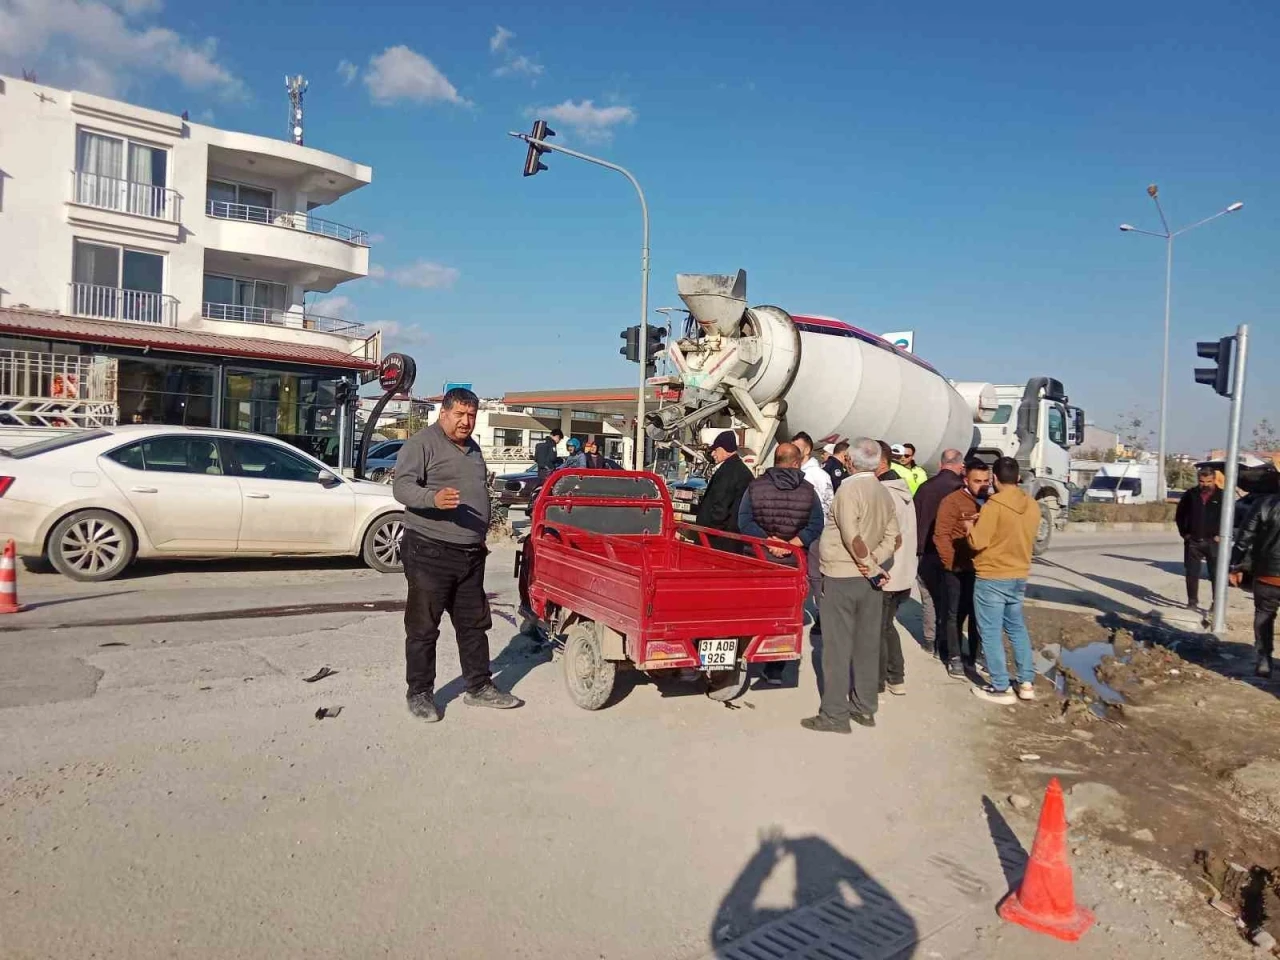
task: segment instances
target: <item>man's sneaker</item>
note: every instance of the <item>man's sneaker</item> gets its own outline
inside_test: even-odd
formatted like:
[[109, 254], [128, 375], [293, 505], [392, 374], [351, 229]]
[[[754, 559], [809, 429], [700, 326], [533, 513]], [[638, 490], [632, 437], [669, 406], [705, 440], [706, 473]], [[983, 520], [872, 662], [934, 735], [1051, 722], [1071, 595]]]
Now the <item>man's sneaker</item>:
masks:
[[492, 683], [488, 683], [477, 692], [469, 692], [463, 697], [465, 705], [487, 707], [497, 709], [510, 709], [520, 706], [522, 701], [510, 694], [498, 690]]
[[1026, 701], [1032, 701], [1037, 700], [1033, 682], [1019, 682], [1016, 687], [1016, 695], [1019, 700]]
[[855, 711], [851, 711], [850, 718], [853, 722], [865, 727], [873, 728], [877, 725], [874, 715], [868, 714], [863, 714]]
[[889, 693], [895, 696], [905, 696], [907, 691], [904, 683], [889, 683], [886, 688]]
[[438, 722], [441, 718], [439, 711], [435, 703], [432, 690], [415, 694], [407, 695], [407, 706], [410, 713], [416, 717], [430, 723]]
[[968, 679], [963, 661], [958, 658], [949, 661], [946, 668], [948, 676], [954, 679], [961, 680], [966, 680]]
[[841, 722], [831, 719], [820, 713], [812, 717], [805, 718], [800, 721], [802, 727], [810, 731], [850, 734], [852, 730], [848, 720]]
[[1018, 699], [1012, 689], [997, 690], [989, 685], [971, 688], [971, 693], [975, 696], [988, 702], [1000, 704], [1015, 704]]

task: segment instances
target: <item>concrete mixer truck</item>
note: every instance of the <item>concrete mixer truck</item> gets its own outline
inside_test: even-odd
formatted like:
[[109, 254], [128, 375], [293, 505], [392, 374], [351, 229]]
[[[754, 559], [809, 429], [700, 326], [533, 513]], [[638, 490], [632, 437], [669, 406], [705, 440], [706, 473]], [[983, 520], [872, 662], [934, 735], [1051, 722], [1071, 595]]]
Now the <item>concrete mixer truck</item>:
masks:
[[[915, 444], [918, 461], [932, 474], [944, 449], [955, 448], [989, 460], [1008, 455], [1019, 459], [1027, 491], [1041, 501], [1042, 522], [1036, 552], [1046, 549], [1056, 522], [1065, 521], [1070, 443], [1083, 433], [1083, 411], [1069, 406], [1060, 382], [1040, 376], [1017, 388], [948, 380], [927, 362], [879, 337], [831, 317], [791, 314], [776, 306], [747, 307], [745, 270], [734, 275], [678, 274], [676, 290], [691, 314], [685, 335], [667, 346], [673, 374], [650, 380], [662, 402], [645, 424], [650, 438], [679, 448], [705, 471], [705, 446], [720, 429], [739, 430], [744, 459], [754, 467], [766, 465], [779, 438], [804, 429], [820, 443], [862, 435]], [[699, 496], [696, 482], [676, 491], [677, 503], [691, 513]]]

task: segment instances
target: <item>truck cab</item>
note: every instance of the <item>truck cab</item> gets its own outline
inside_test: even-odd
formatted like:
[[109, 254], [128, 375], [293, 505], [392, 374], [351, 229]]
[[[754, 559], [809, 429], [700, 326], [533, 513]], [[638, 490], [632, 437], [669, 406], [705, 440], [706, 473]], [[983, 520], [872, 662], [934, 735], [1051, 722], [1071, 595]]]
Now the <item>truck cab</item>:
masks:
[[1033, 377], [1023, 385], [994, 385], [996, 407], [988, 420], [976, 422], [973, 454], [985, 460], [1006, 456], [1017, 460], [1021, 468], [1024, 489], [1041, 504], [1042, 521], [1035, 548], [1037, 556], [1047, 549], [1054, 527], [1065, 522], [1069, 500], [1070, 447], [1082, 441], [1084, 428], [1084, 410], [1071, 405], [1062, 383], [1051, 377]]

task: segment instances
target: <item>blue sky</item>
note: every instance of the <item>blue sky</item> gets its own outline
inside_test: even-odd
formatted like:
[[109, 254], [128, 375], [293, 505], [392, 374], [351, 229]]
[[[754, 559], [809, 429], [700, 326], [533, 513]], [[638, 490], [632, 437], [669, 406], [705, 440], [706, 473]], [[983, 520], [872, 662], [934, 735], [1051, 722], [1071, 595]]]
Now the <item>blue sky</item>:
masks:
[[307, 144], [371, 164], [375, 182], [330, 208], [329, 217], [371, 231], [378, 277], [339, 287], [329, 305], [365, 322], [394, 324], [386, 344], [417, 357], [420, 392], [434, 392], [445, 379], [473, 381], [480, 392], [633, 383], [637, 369], [617, 355], [620, 329], [638, 320], [639, 212], [623, 178], [560, 155], [536, 178], [522, 179], [523, 145], [505, 136], [548, 108], [560, 140], [630, 166], [646, 188], [653, 222], [651, 306], [675, 305], [674, 273], [748, 271], [750, 300], [839, 317], [877, 332], [914, 328], [919, 353], [953, 378], [1019, 382], [1036, 373], [1058, 376], [1099, 425], [1113, 425], [1126, 410], [1156, 411], [1165, 259], [1162, 241], [1117, 231], [1119, 222], [1159, 229], [1145, 186], [1156, 181], [1175, 227], [1242, 200], [1246, 208], [1180, 239], [1175, 250], [1170, 416], [1171, 448], [1198, 451], [1224, 440], [1228, 404], [1192, 380], [1194, 344], [1251, 323], [1252, 358], [1246, 429], [1262, 416], [1280, 419], [1271, 376], [1280, 360], [1277, 195], [1280, 6], [1273, 3], [1004, 3], [652, 3], [619, 10], [606, 5], [469, 4], [464, 10], [408, 3], [217, 4], [151, 0], [0, 0], [0, 70], [34, 67], [44, 81], [93, 89], [236, 129], [279, 136], [285, 124], [284, 73], [307, 75]]

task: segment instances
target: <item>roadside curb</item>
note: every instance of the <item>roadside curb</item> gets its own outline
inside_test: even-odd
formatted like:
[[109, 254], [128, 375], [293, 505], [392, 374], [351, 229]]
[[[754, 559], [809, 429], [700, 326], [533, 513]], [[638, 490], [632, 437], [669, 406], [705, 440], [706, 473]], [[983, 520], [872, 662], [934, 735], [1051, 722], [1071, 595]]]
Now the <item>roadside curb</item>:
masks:
[[1065, 534], [1103, 532], [1176, 532], [1176, 523], [1172, 522], [1068, 522], [1064, 527], [1055, 532]]

